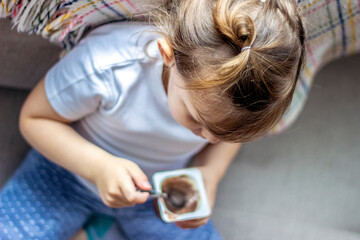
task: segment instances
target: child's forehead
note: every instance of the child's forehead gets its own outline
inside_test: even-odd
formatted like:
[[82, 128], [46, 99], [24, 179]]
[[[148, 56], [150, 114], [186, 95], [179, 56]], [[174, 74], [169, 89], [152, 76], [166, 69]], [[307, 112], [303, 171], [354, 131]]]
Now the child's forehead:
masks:
[[226, 116], [228, 116], [232, 109], [232, 105], [228, 98], [224, 97], [219, 89], [212, 89], [208, 89], [196, 90], [189, 90], [189, 99], [197, 115], [202, 119], [208, 122], [219, 122], [223, 121]]

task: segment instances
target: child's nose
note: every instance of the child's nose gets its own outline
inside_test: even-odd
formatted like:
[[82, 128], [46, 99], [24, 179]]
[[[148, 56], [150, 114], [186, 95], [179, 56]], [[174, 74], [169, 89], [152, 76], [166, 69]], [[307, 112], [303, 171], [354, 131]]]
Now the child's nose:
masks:
[[214, 144], [220, 141], [219, 140], [219, 139], [212, 135], [209, 131], [205, 130], [202, 131], [202, 136], [207, 139], [210, 143]]
[[214, 144], [220, 141], [218, 140], [220, 139], [218, 139], [214, 137], [210, 138], [207, 138], [207, 139], [210, 143]]

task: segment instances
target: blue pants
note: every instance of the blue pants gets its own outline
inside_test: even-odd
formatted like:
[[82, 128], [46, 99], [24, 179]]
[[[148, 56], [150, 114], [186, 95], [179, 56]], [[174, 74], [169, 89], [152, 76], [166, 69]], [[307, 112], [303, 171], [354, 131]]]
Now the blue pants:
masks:
[[24, 239], [28, 240], [33, 239], [46, 240], [69, 239], [81, 228], [88, 218], [95, 214], [104, 214], [116, 218], [122, 239], [152, 239], [156, 240], [167, 239], [194, 239], [198, 240], [205, 239], [222, 239], [211, 222], [196, 229], [182, 229], [172, 224], [164, 223], [155, 213], [152, 200], [130, 207], [116, 209], [105, 206], [100, 199], [78, 182], [71, 173], [46, 159], [33, 149], [28, 154], [23, 163], [0, 192], [0, 239], [4, 240], [11, 239], [17, 240]]

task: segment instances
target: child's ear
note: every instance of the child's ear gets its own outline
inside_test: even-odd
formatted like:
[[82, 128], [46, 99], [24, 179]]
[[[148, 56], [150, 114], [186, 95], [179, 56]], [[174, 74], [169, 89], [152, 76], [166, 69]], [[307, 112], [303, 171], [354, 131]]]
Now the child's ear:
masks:
[[165, 39], [161, 38], [157, 40], [158, 45], [159, 49], [160, 52], [165, 65], [168, 67], [169, 67], [173, 66], [174, 62], [174, 57], [172, 49], [170, 45]]

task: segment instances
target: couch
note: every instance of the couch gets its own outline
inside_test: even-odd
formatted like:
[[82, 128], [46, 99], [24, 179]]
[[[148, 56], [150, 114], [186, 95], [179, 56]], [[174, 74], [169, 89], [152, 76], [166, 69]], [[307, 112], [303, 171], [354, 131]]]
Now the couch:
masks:
[[[245, 144], [220, 184], [213, 215], [213, 221], [225, 239], [238, 240], [360, 240], [360, 215], [359, 211], [360, 185], [360, 55], [355, 55], [329, 64], [316, 75], [315, 82], [304, 110], [293, 126], [281, 135], [264, 138], [258, 141]], [[20, 163], [29, 147], [19, 133], [17, 121], [21, 105], [32, 87], [58, 59], [61, 49], [38, 36], [34, 36], [10, 30], [10, 20], [0, 20], [0, 118], [0, 187], [4, 185]]]

